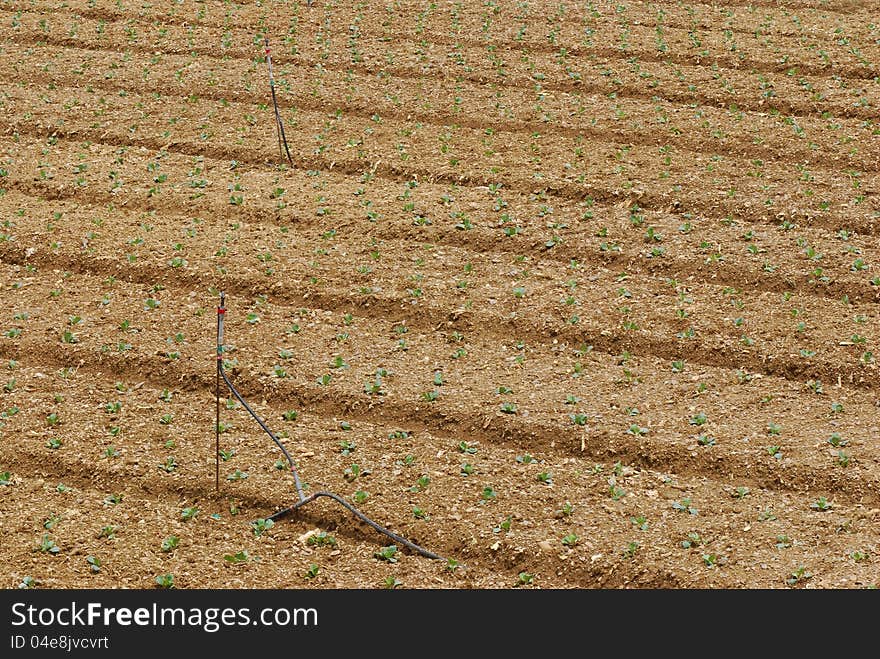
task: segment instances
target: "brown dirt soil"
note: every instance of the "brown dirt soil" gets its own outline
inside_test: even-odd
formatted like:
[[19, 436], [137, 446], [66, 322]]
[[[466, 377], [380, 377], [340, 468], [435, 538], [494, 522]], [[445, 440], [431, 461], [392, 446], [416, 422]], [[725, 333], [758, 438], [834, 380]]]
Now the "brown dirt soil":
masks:
[[[624, 2], [356, 3], [142, 3], [128, 0], [0, 2], [3, 131], [0, 140], [0, 512], [4, 521], [3, 586], [12, 589], [29, 577], [41, 588], [148, 588], [170, 573], [177, 588], [867, 588], [880, 584], [880, 123], [880, 3], [803, 0], [698, 4]], [[233, 382], [289, 449], [309, 490], [336, 491], [383, 525], [450, 560], [432, 561], [401, 548], [391, 562], [377, 554], [389, 541], [325, 499], [259, 533], [251, 524], [297, 500], [276, 446], [224, 391], [219, 493], [214, 484], [215, 312], [220, 290], [228, 294], [226, 363]], [[271, 38], [278, 96], [293, 163], [281, 162], [261, 38]]]

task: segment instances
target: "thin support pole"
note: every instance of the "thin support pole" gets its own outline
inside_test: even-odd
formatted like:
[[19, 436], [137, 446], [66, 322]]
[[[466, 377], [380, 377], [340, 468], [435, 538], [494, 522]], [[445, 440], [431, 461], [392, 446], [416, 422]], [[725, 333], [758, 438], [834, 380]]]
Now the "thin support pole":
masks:
[[223, 350], [223, 319], [225, 312], [225, 293], [221, 291], [220, 298], [220, 304], [217, 310], [217, 365], [215, 387], [216, 416], [215, 421], [215, 491], [219, 492], [219, 485], [220, 481], [219, 477], [220, 429], [220, 384], [222, 368]]

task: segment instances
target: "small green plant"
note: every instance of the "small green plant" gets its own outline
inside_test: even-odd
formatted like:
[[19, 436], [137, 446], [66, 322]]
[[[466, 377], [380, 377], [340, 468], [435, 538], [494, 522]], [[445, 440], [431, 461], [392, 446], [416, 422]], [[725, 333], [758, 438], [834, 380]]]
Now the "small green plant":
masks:
[[697, 532], [691, 532], [687, 534], [687, 538], [680, 543], [681, 547], [685, 549], [689, 549], [704, 544], [704, 541], [701, 537]]
[[487, 485], [483, 489], [481, 494], [481, 498], [483, 502], [489, 501], [495, 498], [498, 495], [492, 487]]
[[102, 561], [94, 556], [90, 555], [86, 557], [86, 561], [88, 564], [92, 572], [97, 573], [101, 571]]
[[832, 509], [832, 504], [824, 496], [820, 496], [817, 501], [810, 504], [811, 509], [823, 512]]
[[733, 498], [741, 499], [744, 498], [750, 494], [750, 490], [748, 487], [740, 486], [734, 490], [732, 494]]
[[323, 547], [325, 546], [334, 547], [338, 544], [335, 537], [323, 531], [320, 531], [312, 535], [307, 539], [307, 544], [312, 546]]
[[800, 566], [786, 578], [786, 583], [790, 586], [794, 586], [811, 578], [812, 574], [808, 572], [806, 566]]
[[579, 537], [574, 533], [570, 533], [562, 538], [562, 544], [569, 547], [573, 547], [577, 545], [579, 541]]
[[120, 503], [123, 499], [123, 495], [118, 493], [110, 493], [104, 498], [104, 503], [108, 505], [116, 505]]
[[43, 534], [39, 544], [34, 551], [39, 551], [45, 553], [49, 553], [54, 555], [60, 553], [60, 548], [56, 544], [49, 536], [49, 534]]
[[429, 517], [426, 512], [426, 511], [419, 507], [415, 506], [412, 509], [413, 518], [425, 520], [429, 519]]
[[249, 475], [248, 472], [245, 472], [238, 468], [232, 473], [227, 476], [227, 480], [232, 481], [238, 481], [247, 479]]
[[357, 490], [354, 494], [354, 498], [357, 503], [362, 503], [366, 501], [369, 497], [369, 493], [365, 491], [361, 490]]
[[552, 475], [548, 472], [541, 472], [536, 476], [536, 480], [540, 482], [548, 485], [552, 485]]
[[648, 521], [645, 517], [640, 515], [640, 516], [630, 518], [630, 520], [639, 530], [646, 531], [649, 527]]
[[470, 454], [477, 454], [477, 447], [465, 441], [460, 441], [457, 447], [461, 453]]
[[7, 471], [3, 471], [5, 472], [0, 472], [0, 486], [7, 486], [11, 485], [12, 481], [12, 477], [11, 472]]
[[179, 547], [180, 538], [174, 535], [170, 535], [162, 541], [161, 546], [162, 551], [168, 553]]
[[197, 507], [187, 507], [182, 510], [181, 515], [182, 519], [186, 521], [191, 520], [198, 514], [199, 510]]
[[700, 426], [705, 424], [708, 420], [707, 416], [701, 412], [696, 415], [690, 418], [689, 423], [691, 425]]
[[270, 530], [274, 525], [274, 520], [261, 518], [252, 522], [251, 526], [255, 536], [258, 537], [264, 533]]
[[709, 435], [704, 434], [700, 434], [697, 438], [698, 444], [702, 446], [706, 446], [710, 447], [715, 445], [716, 439]]
[[320, 568], [317, 564], [311, 563], [307, 571], [306, 570], [305, 578], [309, 579], [313, 579], [319, 575]]
[[174, 589], [174, 575], [170, 573], [162, 575], [157, 575], [155, 578], [155, 582], [158, 587], [168, 589]]
[[672, 508], [676, 510], [689, 513], [691, 515], [698, 515], [698, 510], [691, 505], [691, 500], [688, 496], [688, 498], [684, 498], [680, 501], [676, 501], [672, 503]]
[[398, 549], [396, 545], [390, 545], [381, 548], [380, 550], [374, 553], [374, 557], [379, 560], [391, 563], [396, 563], [398, 559], [397, 558]]
[[18, 589], [28, 589], [35, 588], [37, 584], [36, 580], [31, 576], [25, 576], [22, 580], [18, 585]]
[[393, 589], [403, 584], [402, 582], [394, 576], [389, 576], [384, 579], [383, 583], [383, 587], [387, 589]]
[[236, 564], [248, 562], [250, 560], [250, 556], [246, 550], [242, 550], [232, 554], [227, 554], [223, 556], [224, 560], [232, 564]]
[[521, 572], [518, 574], [517, 581], [518, 585], [531, 585], [534, 581], [534, 575], [530, 573], [526, 572]]
[[622, 553], [624, 557], [629, 560], [633, 559], [641, 546], [639, 542], [635, 541], [632, 541], [627, 544]]
[[164, 462], [159, 465], [159, 469], [169, 473], [175, 471], [178, 466], [176, 459], [172, 456], [168, 456]]
[[420, 492], [426, 490], [430, 482], [430, 478], [425, 474], [421, 475], [414, 486], [408, 489], [411, 492]]

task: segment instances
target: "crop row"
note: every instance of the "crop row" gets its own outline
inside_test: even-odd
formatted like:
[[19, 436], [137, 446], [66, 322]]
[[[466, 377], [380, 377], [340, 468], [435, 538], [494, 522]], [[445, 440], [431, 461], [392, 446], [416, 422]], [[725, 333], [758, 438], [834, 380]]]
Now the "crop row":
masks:
[[[572, 56], [591, 54], [604, 56], [705, 63], [780, 71], [794, 68], [820, 75], [827, 71], [873, 77], [880, 29], [874, 23], [860, 24], [857, 16], [847, 16], [832, 33], [827, 28], [827, 17], [807, 16], [806, 24], [800, 16], [774, 17], [764, 12], [738, 12], [752, 17], [744, 24], [731, 8], [716, 10], [716, 21], [702, 21], [697, 9], [657, 8], [645, 15], [622, 4], [610, 13], [606, 8], [557, 5], [551, 8], [504, 8], [496, 2], [474, 11], [462, 3], [444, 8], [433, 4], [421, 7], [396, 5], [380, 13], [381, 21], [364, 12], [364, 4], [350, 9], [333, 8], [320, 13], [293, 7], [288, 13], [275, 7], [271, 14], [258, 6], [242, 7], [240, 12], [223, 5], [223, 21], [215, 7], [208, 18], [209, 7], [204, 4], [190, 17], [163, 17], [167, 25], [208, 27], [223, 32], [226, 43], [241, 43], [236, 34], [242, 24], [251, 28], [246, 44], [285, 24], [288, 37], [295, 31], [303, 42], [351, 42], [363, 37], [418, 40], [474, 46], [502, 46], [526, 52], [566, 53]], [[93, 19], [120, 21], [126, 18], [129, 25], [142, 20], [140, 7], [125, 7], [116, 3], [106, 7], [83, 7], [82, 15]], [[57, 10], [56, 2], [30, 4], [29, 10]], [[782, 31], [773, 28], [780, 19], [788, 25]], [[62, 13], [70, 13], [70, 7], [62, 7]]]
[[[622, 98], [610, 105], [606, 97], [595, 94], [539, 92], [522, 88], [492, 89], [478, 83], [447, 80], [423, 81], [385, 76], [381, 90], [374, 83], [374, 76], [359, 72], [324, 69], [319, 85], [308, 90], [290, 86], [289, 70], [282, 66], [277, 81], [279, 94], [285, 107], [369, 117], [403, 118], [429, 125], [458, 126], [493, 132], [541, 133], [553, 122], [553, 133], [593, 140], [648, 144], [706, 152], [708, 144], [716, 144], [716, 153], [732, 152], [764, 162], [784, 154], [787, 161], [806, 167], [824, 167], [833, 161], [839, 169], [875, 170], [877, 156], [871, 140], [875, 130], [870, 122], [848, 119], [835, 120], [803, 117], [795, 121], [781, 114], [726, 110], [710, 106], [688, 108], [660, 99]], [[9, 45], [0, 72], [3, 77], [60, 87], [75, 79], [78, 85], [105, 91], [105, 103], [117, 101], [106, 97], [110, 92], [137, 91], [179, 96], [192, 87], [203, 89], [198, 98], [253, 103], [254, 93], [235, 88], [236, 82], [253, 77], [253, 64], [242, 60], [225, 61], [221, 79], [215, 69], [195, 68], [187, 56], [165, 56], [162, 64], [181, 72], [179, 83], [142, 74], [153, 67], [153, 56], [137, 53], [128, 56], [123, 70], [115, 54], [68, 48], [63, 62], [46, 64], [55, 54], [47, 48]], [[440, 110], [433, 99], [457, 97], [462, 100], [451, 109]], [[488, 107], [498, 116], [490, 128], [486, 121]], [[254, 114], [256, 103], [239, 117], [229, 118], [242, 123], [245, 115]], [[864, 146], [853, 148], [861, 140]]]
[[[743, 109], [761, 111], [775, 108], [788, 115], [818, 115], [825, 110], [829, 115], [874, 120], [880, 91], [870, 79], [801, 74], [792, 68], [783, 73], [740, 70], [736, 68], [658, 61], [641, 61], [633, 57], [611, 60], [594, 56], [585, 68], [583, 58], [537, 53], [529, 54], [504, 46], [486, 48], [459, 44], [459, 48], [424, 41], [416, 43], [387, 38], [356, 37], [355, 44], [341, 49], [323, 38], [302, 54], [293, 36], [277, 56], [281, 64], [290, 63], [300, 69], [330, 67], [338, 69], [385, 70], [395, 75], [456, 77], [473, 82], [541, 89], [560, 92], [587, 92], [648, 99], [659, 96], [678, 103], [695, 102], [725, 108], [735, 105]], [[108, 48], [155, 53], [190, 53], [197, 58], [217, 54], [216, 35], [210, 29], [170, 25], [166, 27], [145, 26], [139, 33], [136, 26], [119, 22], [100, 27], [97, 21], [61, 15], [48, 19], [39, 13], [24, 13], [14, 28], [4, 21], [0, 25], [0, 37], [10, 42], [51, 44], [65, 47]], [[218, 49], [227, 55], [259, 60], [263, 55], [262, 38], [266, 30], [255, 35], [248, 33]]]

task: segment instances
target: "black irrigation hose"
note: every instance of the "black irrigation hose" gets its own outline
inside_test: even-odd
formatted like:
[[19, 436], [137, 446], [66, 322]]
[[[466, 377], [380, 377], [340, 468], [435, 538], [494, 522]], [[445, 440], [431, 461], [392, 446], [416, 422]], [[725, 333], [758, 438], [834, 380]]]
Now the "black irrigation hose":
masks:
[[[290, 466], [290, 470], [293, 475], [299, 500], [296, 504], [275, 513], [265, 519], [276, 520], [295, 512], [299, 508], [321, 497], [328, 497], [338, 502], [347, 509], [360, 520], [375, 530], [423, 556], [432, 559], [443, 559], [439, 556], [396, 534], [369, 518], [340, 496], [330, 492], [320, 491], [306, 497], [303, 491], [300, 480], [291, 456], [279, 439], [253, 409], [248, 404], [234, 386], [227, 376], [223, 367], [223, 359], [224, 347], [223, 335], [224, 319], [226, 311], [225, 304], [225, 293], [220, 292], [220, 304], [218, 308], [217, 341], [217, 372], [234, 396], [280, 449], [286, 458]], [[218, 393], [218, 411], [219, 409], [219, 391]], [[219, 434], [219, 420], [217, 426]]]
[[218, 372], [232, 393], [280, 449], [288, 461], [290, 470], [294, 477], [297, 493], [301, 503], [306, 499], [301, 486], [300, 480], [291, 456], [278, 438], [252, 408], [247, 403], [228, 378], [223, 367], [223, 354], [224, 350], [223, 333], [225, 310], [225, 293], [221, 293], [220, 302], [218, 309], [218, 333], [217, 356]]
[[273, 75], [272, 70], [271, 58], [268, 38], [265, 39], [265, 51], [268, 67], [270, 87], [276, 121], [276, 125], [278, 130], [279, 152], [280, 155], [282, 140], [284, 149], [291, 167], [295, 166], [294, 165], [287, 143], [283, 124], [277, 102]]
[[276, 520], [284, 517], [294, 512], [299, 508], [321, 497], [327, 497], [336, 501], [346, 508], [360, 520], [374, 529], [399, 543], [424, 556], [431, 559], [443, 559], [438, 555], [433, 553], [421, 547], [383, 527], [366, 516], [358, 510], [351, 504], [340, 496], [330, 492], [324, 491], [320, 491], [315, 493], [303, 500], [266, 518], [267, 519]]

